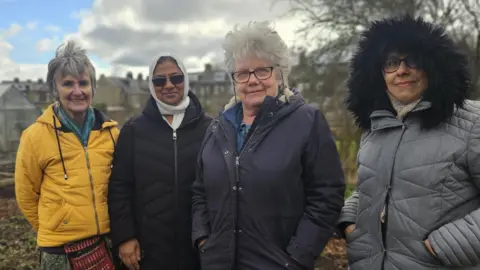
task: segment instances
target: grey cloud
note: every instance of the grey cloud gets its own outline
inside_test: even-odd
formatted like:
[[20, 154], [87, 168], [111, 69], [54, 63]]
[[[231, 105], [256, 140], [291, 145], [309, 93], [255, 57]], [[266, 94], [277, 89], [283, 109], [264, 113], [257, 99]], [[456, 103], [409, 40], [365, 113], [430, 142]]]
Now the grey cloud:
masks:
[[[150, 0], [140, 0], [133, 4], [126, 0], [103, 0], [95, 3], [92, 11], [94, 16], [107, 17], [116, 13], [124, 6], [131, 6], [142, 20], [147, 22], [151, 25], [158, 25], [158, 29], [153, 30], [149, 28], [142, 31], [134, 30], [124, 26], [112, 26], [98, 25], [88, 33], [82, 33], [82, 38], [88, 40], [93, 46], [90, 51], [113, 65], [132, 66], [147, 66], [153, 56], [161, 52], [167, 52], [174, 53], [185, 59], [194, 56], [201, 58], [208, 54], [214, 54], [214, 60], [218, 62], [221, 57], [221, 43], [225, 33], [219, 33], [215, 36], [190, 35], [186, 36], [179, 33], [166, 33], [162, 27], [165, 23], [181, 23], [222, 18], [228, 18], [227, 22], [232, 28], [235, 23], [256, 19], [255, 20], [275, 19], [276, 15], [269, 9], [271, 1], [245, 0], [170, 0], [166, 1]], [[198, 67], [204, 66], [199, 62]]]

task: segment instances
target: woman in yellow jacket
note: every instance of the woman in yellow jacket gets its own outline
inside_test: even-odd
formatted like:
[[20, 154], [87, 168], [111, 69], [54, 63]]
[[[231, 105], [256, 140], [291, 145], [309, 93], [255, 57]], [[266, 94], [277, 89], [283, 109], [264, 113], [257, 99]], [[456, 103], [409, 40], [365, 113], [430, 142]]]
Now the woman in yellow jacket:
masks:
[[102, 113], [91, 106], [95, 88], [95, 70], [85, 51], [71, 41], [58, 49], [55, 58], [51, 60], [48, 66], [47, 82], [58, 101], [50, 105], [37, 120], [22, 133], [16, 159], [15, 178], [16, 197], [20, 209], [37, 233], [37, 242], [41, 250], [41, 269], [113, 269], [109, 250], [104, 237], [109, 231], [109, 220], [107, 204], [107, 190], [115, 142], [119, 133], [116, 122], [109, 119]]

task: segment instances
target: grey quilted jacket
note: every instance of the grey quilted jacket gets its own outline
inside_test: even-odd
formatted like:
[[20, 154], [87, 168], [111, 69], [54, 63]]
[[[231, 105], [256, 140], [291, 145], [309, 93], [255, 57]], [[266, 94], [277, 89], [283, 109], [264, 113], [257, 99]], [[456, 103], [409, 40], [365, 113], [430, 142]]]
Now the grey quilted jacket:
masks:
[[[359, 165], [357, 190], [345, 203], [339, 223], [348, 222], [356, 223], [356, 229], [347, 235], [348, 251], [348, 258], [351, 270], [370, 270], [465, 269], [480, 269], [480, 103], [475, 101], [466, 101], [464, 108], [455, 110], [450, 120], [434, 129], [424, 130], [420, 128], [421, 120], [415, 115], [427, 109], [432, 105], [424, 100], [403, 122], [397, 119], [393, 113], [387, 110], [376, 110], [371, 115], [371, 129], [362, 136], [358, 158]], [[386, 210], [385, 217], [385, 237], [382, 236], [380, 216], [384, 205]], [[437, 256], [431, 255], [424, 244], [425, 239], [429, 240]]]

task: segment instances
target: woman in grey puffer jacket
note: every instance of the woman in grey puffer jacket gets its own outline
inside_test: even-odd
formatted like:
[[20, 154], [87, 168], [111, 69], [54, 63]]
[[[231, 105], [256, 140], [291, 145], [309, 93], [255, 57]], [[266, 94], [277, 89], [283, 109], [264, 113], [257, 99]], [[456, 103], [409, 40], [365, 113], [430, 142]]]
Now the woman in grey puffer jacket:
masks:
[[347, 106], [356, 118], [358, 126], [364, 130], [358, 155], [358, 179], [357, 190], [346, 202], [338, 223], [340, 231], [346, 235], [350, 270], [480, 269], [480, 106], [478, 102], [466, 100], [470, 86], [467, 59], [456, 50], [453, 42], [440, 27], [409, 17], [398, 17], [375, 22], [363, 34], [356, 53], [351, 62]]

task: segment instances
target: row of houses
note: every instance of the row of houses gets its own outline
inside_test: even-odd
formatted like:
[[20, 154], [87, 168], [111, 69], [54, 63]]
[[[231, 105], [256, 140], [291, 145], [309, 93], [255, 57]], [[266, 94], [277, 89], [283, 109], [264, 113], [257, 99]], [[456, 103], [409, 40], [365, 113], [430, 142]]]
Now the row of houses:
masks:
[[[22, 81], [16, 79], [9, 81], [0, 82], [0, 159], [6, 159], [13, 158], [18, 147], [21, 132], [32, 123], [54, 100], [51, 91], [48, 86], [42, 79]], [[93, 102], [94, 106], [102, 110], [121, 125], [131, 117], [139, 114], [150, 95], [148, 87], [148, 76], [144, 79], [140, 73], [136, 79], [131, 72], [124, 77], [102, 76], [97, 80], [97, 87]], [[213, 69], [211, 65], [207, 64], [203, 72], [190, 73], [190, 87], [196, 94], [204, 106], [210, 109], [209, 113], [214, 113], [218, 110], [217, 106], [209, 106], [217, 100], [223, 103], [231, 94], [230, 81], [226, 72]]]
[[[43, 79], [21, 81], [17, 79], [0, 82], [0, 159], [14, 157], [22, 131], [32, 123], [54, 100], [50, 89]], [[142, 74], [138, 74], [136, 79], [130, 71], [123, 77], [101, 75], [97, 81], [97, 87], [93, 102], [94, 106], [102, 110], [110, 117], [118, 122], [121, 126], [133, 116], [140, 114], [143, 107], [150, 95], [148, 84], [148, 76], [144, 78]], [[216, 115], [221, 108], [232, 95], [231, 81], [227, 72], [215, 68], [206, 63], [204, 70], [200, 72], [189, 73], [190, 88], [198, 97], [206, 112], [211, 115]], [[312, 88], [322, 88], [321, 85], [311, 85], [310, 75], [315, 77], [300, 56], [300, 61], [292, 69], [289, 79], [290, 83], [300, 91]], [[325, 107], [316, 103], [328, 104], [328, 97], [320, 100], [316, 99], [308, 101], [324, 109]], [[328, 113], [325, 115], [331, 124], [336, 123], [335, 116]]]

